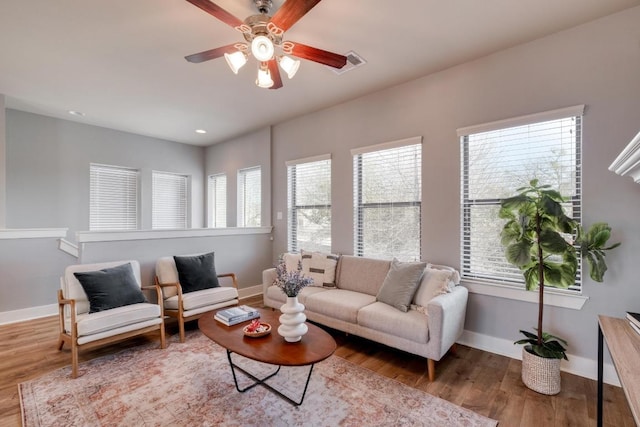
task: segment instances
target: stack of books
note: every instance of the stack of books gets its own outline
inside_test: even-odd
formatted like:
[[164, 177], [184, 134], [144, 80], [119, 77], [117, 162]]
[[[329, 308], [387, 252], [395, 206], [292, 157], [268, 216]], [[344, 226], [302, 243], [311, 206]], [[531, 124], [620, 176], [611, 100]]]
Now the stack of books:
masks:
[[256, 309], [246, 305], [241, 305], [243, 306], [234, 307], [222, 310], [217, 312], [214, 317], [217, 321], [227, 326], [230, 326], [250, 320], [252, 320], [260, 317], [260, 312]]
[[632, 328], [639, 334], [640, 334], [640, 313], [637, 313], [627, 312], [626, 316]]

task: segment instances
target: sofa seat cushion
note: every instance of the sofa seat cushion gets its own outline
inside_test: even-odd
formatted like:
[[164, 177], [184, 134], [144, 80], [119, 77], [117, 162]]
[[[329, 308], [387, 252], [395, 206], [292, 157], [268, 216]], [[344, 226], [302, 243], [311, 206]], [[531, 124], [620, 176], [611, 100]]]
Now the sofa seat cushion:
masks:
[[362, 293], [338, 289], [327, 289], [323, 292], [318, 292], [307, 296], [304, 303], [307, 309], [315, 313], [323, 315], [347, 322], [356, 324], [357, 315], [358, 311], [364, 307], [375, 302], [375, 296]]
[[[116, 329], [125, 326], [146, 321], [160, 317], [160, 306], [156, 304], [146, 303], [138, 303], [93, 313], [80, 314], [76, 317], [77, 325], [77, 332], [79, 337], [96, 334], [102, 332]], [[70, 320], [68, 317], [65, 321], [65, 328], [70, 332]]]
[[407, 312], [402, 312], [387, 304], [380, 302], [375, 302], [359, 310], [357, 318], [358, 325], [364, 327], [406, 339], [414, 342], [423, 343], [427, 343], [428, 339], [428, 317], [414, 309]]
[[[183, 303], [183, 310], [187, 311], [206, 306], [217, 304], [238, 298], [238, 293], [236, 288], [224, 286], [226, 287], [218, 287], [186, 293], [182, 295]], [[164, 300], [164, 305], [165, 309], [174, 310], [178, 310], [178, 294]]]
[[[269, 299], [282, 302], [283, 304], [286, 303], [286, 296], [282, 290], [278, 287], [274, 285], [268, 287], [266, 292]], [[316, 293], [326, 291], [327, 289], [319, 287], [313, 286], [303, 288], [298, 295], [298, 299], [300, 303], [304, 304], [307, 297]]]

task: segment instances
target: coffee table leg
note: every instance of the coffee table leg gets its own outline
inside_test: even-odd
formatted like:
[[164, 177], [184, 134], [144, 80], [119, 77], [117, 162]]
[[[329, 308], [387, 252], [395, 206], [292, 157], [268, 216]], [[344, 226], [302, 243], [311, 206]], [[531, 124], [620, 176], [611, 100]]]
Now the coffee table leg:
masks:
[[[308, 387], [313, 370], [314, 364], [311, 364], [310, 367], [305, 385], [300, 401], [296, 401], [287, 396], [280, 391], [265, 382], [267, 380], [278, 374], [281, 368], [279, 365], [276, 371], [261, 379], [248, 372], [241, 367], [234, 364], [231, 357], [231, 351], [227, 350], [227, 355], [235, 385], [237, 391], [242, 393], [258, 385], [262, 385], [278, 395], [282, 398], [297, 406], [301, 405], [303, 403]], [[235, 369], [242, 371], [246, 375], [255, 381], [254, 383], [240, 390], [237, 380]]]
[[[279, 365], [276, 371], [261, 379], [260, 379], [238, 366], [233, 363], [231, 357], [231, 352], [227, 349], [227, 355], [229, 363], [231, 368], [232, 374], [237, 391], [242, 393], [260, 384], [264, 384], [264, 380], [265, 381], [271, 378], [276, 375], [279, 371], [281, 367]], [[254, 383], [242, 389], [239, 388], [235, 371], [235, 367], [236, 368], [241, 371], [255, 381]]]

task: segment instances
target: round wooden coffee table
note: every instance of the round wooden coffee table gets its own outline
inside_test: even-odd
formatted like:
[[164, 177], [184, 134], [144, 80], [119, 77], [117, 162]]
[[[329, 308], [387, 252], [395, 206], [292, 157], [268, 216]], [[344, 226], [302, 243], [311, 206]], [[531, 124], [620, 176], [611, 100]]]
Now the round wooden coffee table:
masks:
[[[326, 359], [333, 354], [336, 348], [336, 342], [330, 334], [313, 324], [307, 323], [308, 331], [299, 342], [291, 343], [285, 341], [277, 332], [280, 323], [278, 319], [281, 313], [270, 309], [259, 308], [261, 322], [270, 324], [272, 328], [271, 333], [263, 337], [255, 338], [244, 336], [243, 328], [251, 322], [247, 321], [233, 326], [226, 326], [214, 319], [214, 313], [206, 313], [200, 317], [198, 325], [203, 334], [219, 345], [225, 348], [236, 388], [240, 392], [244, 392], [257, 385], [262, 385], [294, 404], [299, 406], [303, 402], [315, 363]], [[302, 395], [299, 401], [295, 401], [264, 382], [279, 372], [281, 366], [309, 366], [308, 375]], [[232, 352], [256, 361], [278, 366], [276, 371], [263, 378], [258, 378], [236, 365], [232, 360]], [[241, 371], [254, 380], [253, 384], [243, 389], [239, 388], [236, 375], [236, 369]]]

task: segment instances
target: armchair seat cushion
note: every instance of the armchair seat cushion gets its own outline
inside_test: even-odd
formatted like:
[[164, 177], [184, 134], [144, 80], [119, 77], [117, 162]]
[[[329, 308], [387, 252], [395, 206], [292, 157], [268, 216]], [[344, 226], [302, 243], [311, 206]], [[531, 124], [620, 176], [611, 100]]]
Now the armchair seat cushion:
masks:
[[394, 307], [382, 302], [376, 302], [363, 308], [358, 311], [357, 319], [358, 325], [377, 331], [385, 333], [423, 344], [427, 343], [428, 339], [428, 317], [424, 314], [416, 310], [410, 310], [406, 312], [402, 312]]
[[[161, 313], [159, 305], [147, 303], [137, 303], [99, 312], [80, 314], [76, 317], [78, 337], [86, 336], [100, 333], [105, 331], [114, 330], [121, 327], [159, 318]], [[69, 317], [65, 321], [65, 327], [69, 332], [71, 328]]]
[[[213, 305], [236, 299], [238, 298], [238, 293], [236, 288], [224, 286], [225, 287], [218, 287], [182, 294], [183, 306], [183, 310], [188, 311], [201, 307]], [[175, 295], [164, 300], [164, 308], [170, 310], [178, 310], [179, 304], [178, 295]]]

